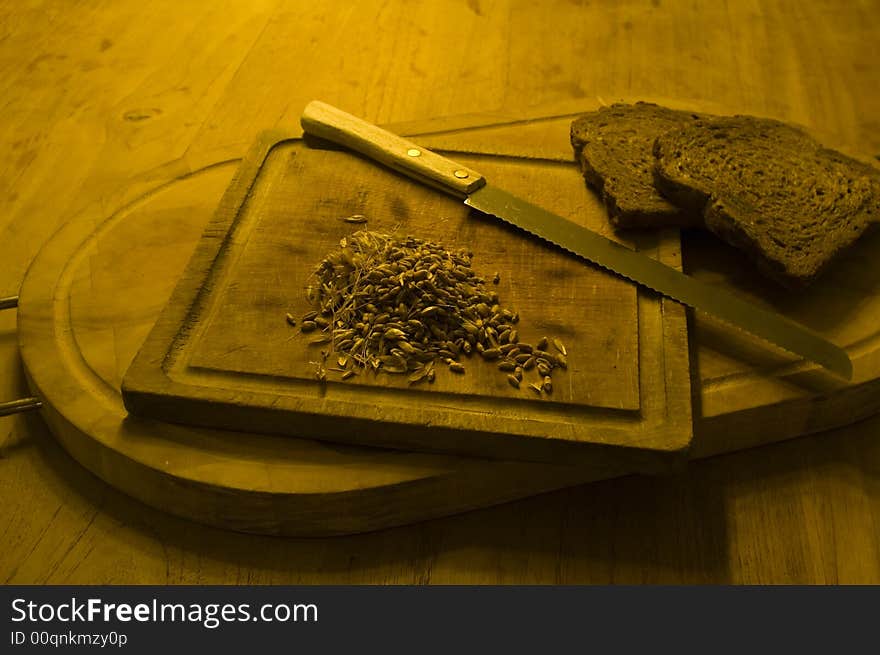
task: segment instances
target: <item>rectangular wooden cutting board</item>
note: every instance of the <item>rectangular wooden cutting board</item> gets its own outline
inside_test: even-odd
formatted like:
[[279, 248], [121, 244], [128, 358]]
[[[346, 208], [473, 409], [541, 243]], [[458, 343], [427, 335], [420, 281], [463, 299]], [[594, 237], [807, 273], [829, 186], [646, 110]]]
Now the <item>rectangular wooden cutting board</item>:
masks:
[[[292, 133], [265, 133], [247, 155], [200, 242], [173, 295], [124, 378], [123, 395], [128, 411], [174, 422], [275, 433], [366, 445], [551, 462], [631, 461], [638, 470], [652, 470], [683, 457], [692, 437], [686, 320], [682, 307], [466, 208], [463, 204], [349, 152], [312, 147]], [[317, 264], [358, 228], [415, 237], [473, 251], [473, 268], [489, 281], [498, 272], [500, 304], [520, 314], [520, 340], [534, 344], [543, 335], [560, 337], [569, 350], [567, 370], [554, 372], [553, 393], [539, 397], [525, 385], [515, 390], [496, 366], [477, 357], [463, 359], [467, 373], [457, 376], [439, 364], [435, 383], [410, 385], [405, 376], [369, 373], [344, 381], [331, 371], [325, 384], [315, 379], [315, 364], [329, 344], [310, 344], [311, 337], [286, 324], [287, 311], [299, 318], [309, 307], [304, 293]], [[611, 237], [603, 207], [584, 184], [568, 148], [568, 117], [451, 130], [415, 138], [427, 147], [441, 143], [444, 152], [481, 173], [497, 185]], [[677, 231], [637, 235], [625, 244], [677, 266], [681, 262]], [[340, 220], [357, 213], [367, 217], [367, 224], [357, 225]]]

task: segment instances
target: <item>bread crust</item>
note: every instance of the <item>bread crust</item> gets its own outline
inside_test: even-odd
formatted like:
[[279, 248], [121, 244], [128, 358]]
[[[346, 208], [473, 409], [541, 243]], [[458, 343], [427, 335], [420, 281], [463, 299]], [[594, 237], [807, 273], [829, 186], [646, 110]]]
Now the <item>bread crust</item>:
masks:
[[571, 143], [587, 184], [599, 193], [606, 207], [611, 223], [617, 228], [660, 227], [667, 226], [692, 226], [700, 222], [700, 214], [683, 210], [662, 196], [653, 185], [653, 145], [658, 136], [669, 130], [681, 127], [709, 115], [675, 110], [644, 101], [633, 104], [614, 104], [583, 115], [572, 123], [570, 134]]
[[667, 199], [689, 212], [701, 215], [704, 226], [727, 242], [749, 254], [763, 272], [789, 287], [804, 287], [811, 282], [844, 250], [880, 222], [880, 170], [827, 148], [800, 129], [776, 120], [747, 116], [702, 118], [658, 136], [653, 146], [655, 186]]

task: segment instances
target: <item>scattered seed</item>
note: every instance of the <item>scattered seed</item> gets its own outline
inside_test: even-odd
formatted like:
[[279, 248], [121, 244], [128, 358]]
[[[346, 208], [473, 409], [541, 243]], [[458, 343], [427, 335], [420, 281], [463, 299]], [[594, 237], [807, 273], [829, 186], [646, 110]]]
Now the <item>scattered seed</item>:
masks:
[[552, 391], [552, 380], [550, 376], [544, 376], [543, 381], [542, 388], [544, 392], [550, 394]]
[[318, 381], [323, 383], [326, 382], [327, 375], [326, 374], [326, 370], [322, 363], [318, 362], [309, 362], [313, 366], [314, 372], [314, 376]]
[[347, 223], [356, 224], [361, 224], [367, 222], [367, 217], [361, 214], [357, 214], [342, 218], [341, 220]]
[[519, 389], [520, 387], [520, 379], [518, 378], [514, 375], [508, 375], [507, 378], [509, 384], [515, 388]]
[[398, 348], [408, 355], [412, 355], [415, 354], [417, 349], [414, 346], [404, 339], [400, 339], [397, 343]]
[[553, 338], [552, 342], [554, 346], [563, 356], [567, 356], [567, 351], [562, 341], [557, 338]]
[[356, 375], [356, 372], [353, 370], [347, 370], [342, 374], [341, 378], [342, 380], [346, 380]]
[[405, 338], [406, 334], [402, 330], [395, 328], [390, 328], [384, 331], [383, 338], [390, 340], [400, 340]]
[[[559, 356], [546, 353], [546, 338], [540, 348], [518, 343], [519, 336], [514, 326], [519, 320], [519, 314], [500, 305], [498, 292], [486, 288], [486, 280], [471, 268], [473, 253], [463, 250], [451, 250], [429, 241], [362, 230], [341, 238], [338, 249], [330, 252], [317, 266], [305, 294], [312, 308], [300, 318], [299, 329], [304, 333], [320, 330], [310, 343], [331, 344], [322, 354], [333, 353], [337, 371], [347, 380], [362, 369], [408, 376], [410, 383], [435, 379], [434, 362], [443, 361], [453, 373], [464, 373], [465, 365], [458, 360], [478, 351], [485, 360], [497, 361], [498, 368], [520, 382], [524, 371], [542, 363], [548, 372], [565, 359], [564, 346]], [[364, 223], [367, 219], [362, 214], [339, 218], [347, 223]], [[496, 286], [501, 281], [498, 271], [491, 279]], [[285, 317], [292, 326], [297, 322], [290, 313]]]
[[548, 339], [545, 335], [537, 342], [536, 346], [537, 350], [544, 351], [545, 351], [548, 345]]
[[528, 386], [532, 389], [539, 395], [542, 393], [542, 387], [539, 385], [532, 383], [531, 382]]
[[294, 326], [296, 325], [296, 320], [294, 316], [290, 313], [288, 312], [286, 315], [286, 320], [289, 325]]

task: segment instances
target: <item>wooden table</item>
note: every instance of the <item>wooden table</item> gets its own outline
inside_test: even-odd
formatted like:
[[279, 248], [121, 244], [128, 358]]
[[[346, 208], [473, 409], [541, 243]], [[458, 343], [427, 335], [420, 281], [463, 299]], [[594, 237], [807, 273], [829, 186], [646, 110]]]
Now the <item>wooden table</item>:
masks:
[[[880, 154], [880, 68], [877, 64], [880, 3], [722, 1], [696, 11], [691, 3], [666, 0], [586, 3], [466, 1], [285, 3], [267, 0], [244, 3], [179, 2], [6, 3], [0, 10], [0, 209], [0, 295], [14, 295], [30, 261], [59, 224], [132, 180], [188, 153], [243, 151], [261, 129], [294, 125], [306, 102], [317, 97], [378, 123], [415, 121], [443, 115], [534, 110], [538, 106], [644, 96], [704, 100], [738, 111], [788, 117]], [[93, 477], [61, 450], [37, 414], [0, 418], [0, 579], [13, 583], [880, 583], [880, 416], [840, 430], [692, 464], [671, 478], [632, 477], [591, 484], [485, 510], [371, 534], [331, 539], [281, 539], [222, 532], [170, 517], [133, 501]], [[16, 346], [14, 311], [0, 312], [0, 400], [27, 395]]]

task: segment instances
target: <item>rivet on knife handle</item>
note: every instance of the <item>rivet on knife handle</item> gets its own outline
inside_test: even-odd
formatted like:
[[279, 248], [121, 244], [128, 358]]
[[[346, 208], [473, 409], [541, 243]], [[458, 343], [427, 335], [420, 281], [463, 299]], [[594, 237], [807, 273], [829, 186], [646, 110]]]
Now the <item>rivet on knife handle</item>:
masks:
[[405, 139], [322, 102], [313, 100], [305, 107], [300, 121], [304, 132], [350, 148], [421, 182], [430, 184], [456, 196], [463, 198], [485, 184], [485, 179], [477, 172], [419, 146]]

